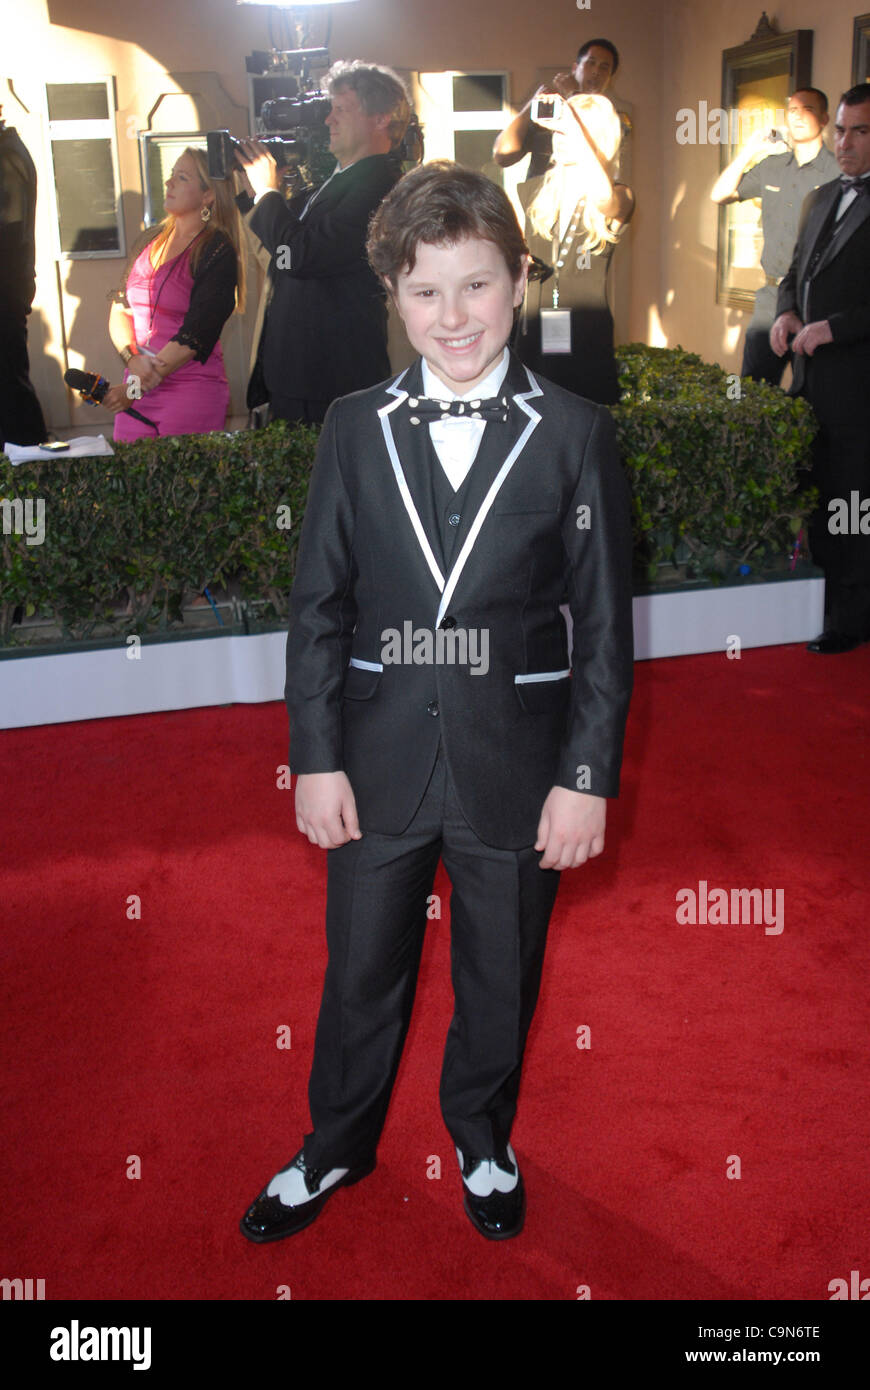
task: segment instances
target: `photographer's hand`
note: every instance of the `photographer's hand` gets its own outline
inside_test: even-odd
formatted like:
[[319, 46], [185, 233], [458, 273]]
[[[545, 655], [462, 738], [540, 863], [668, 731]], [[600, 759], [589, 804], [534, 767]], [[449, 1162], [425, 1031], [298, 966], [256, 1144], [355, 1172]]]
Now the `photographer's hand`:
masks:
[[256, 197], [269, 191], [281, 191], [281, 178], [276, 162], [267, 149], [257, 141], [249, 140], [240, 140], [241, 149], [236, 149], [236, 159], [244, 164], [244, 170], [252, 190], [252, 196]]
[[552, 89], [566, 100], [582, 91], [572, 72], [567, 73], [557, 73], [552, 80]]
[[248, 176], [245, 167], [238, 163], [236, 163], [233, 168], [234, 181], [237, 193], [246, 192], [250, 197], [254, 197], [254, 189]]

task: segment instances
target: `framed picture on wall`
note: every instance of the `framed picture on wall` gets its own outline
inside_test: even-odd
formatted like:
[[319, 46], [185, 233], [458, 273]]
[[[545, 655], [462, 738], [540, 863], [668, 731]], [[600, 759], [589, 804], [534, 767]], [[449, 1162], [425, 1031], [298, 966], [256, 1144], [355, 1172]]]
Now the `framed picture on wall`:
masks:
[[[811, 83], [813, 31], [799, 30], [780, 35], [770, 33], [723, 52], [720, 171], [726, 168], [758, 130], [779, 130], [785, 135], [785, 112], [790, 95]], [[759, 205], [754, 199], [720, 207], [717, 262], [717, 303], [751, 311], [756, 292], [766, 281], [761, 265], [762, 235]], [[771, 152], [783, 153], [784, 145], [771, 143]]]
[[64, 259], [89, 259], [124, 256], [126, 252], [121, 204], [121, 190], [115, 122], [116, 102], [113, 77], [99, 77], [86, 81], [45, 82], [45, 104], [55, 217], [57, 255]]
[[853, 27], [853, 42], [852, 85], [870, 81], [870, 13], [855, 17]]

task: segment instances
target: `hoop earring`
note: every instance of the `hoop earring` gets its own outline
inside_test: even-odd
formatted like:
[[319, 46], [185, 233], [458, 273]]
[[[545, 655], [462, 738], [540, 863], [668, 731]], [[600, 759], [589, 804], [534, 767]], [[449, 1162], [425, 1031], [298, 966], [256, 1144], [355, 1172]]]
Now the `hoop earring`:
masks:
[[212, 214], [212, 210], [210, 206], [204, 203], [201, 208], [200, 217], [203, 224], [207, 224], [211, 220]]

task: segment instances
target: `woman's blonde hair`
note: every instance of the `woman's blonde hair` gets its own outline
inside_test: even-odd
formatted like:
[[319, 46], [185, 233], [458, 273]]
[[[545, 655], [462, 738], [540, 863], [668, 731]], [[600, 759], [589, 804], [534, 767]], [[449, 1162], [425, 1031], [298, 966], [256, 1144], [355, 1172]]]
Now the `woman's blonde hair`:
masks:
[[[240, 314], [245, 310], [246, 275], [240, 216], [235, 201], [233, 180], [229, 179], [212, 181], [209, 177], [205, 150], [188, 146], [181, 154], [193, 158], [203, 193], [210, 190], [214, 193], [211, 218], [204, 226], [203, 234], [197, 238], [191, 249], [190, 264], [191, 272], [194, 273], [215, 234], [221, 232], [229, 239], [235, 251], [237, 264], [236, 308]], [[170, 211], [161, 223], [151, 245], [157, 252], [167, 242], [175, 226], [175, 217]]]
[[[601, 165], [580, 131], [572, 132], [573, 117], [567, 114], [569, 136], [554, 136], [554, 163], [547, 172], [538, 191], [527, 210], [530, 225], [536, 234], [548, 239], [552, 238], [554, 225], [558, 223], [562, 205], [569, 203], [571, 213], [579, 203], [579, 231], [582, 238], [574, 244], [577, 251], [600, 252], [606, 243], [618, 241], [618, 233], [612, 230], [592, 195], [602, 176]], [[621, 122], [611, 101], [605, 96], [584, 93], [569, 100], [604, 159], [612, 183], [618, 170], [617, 156], [622, 136]], [[559, 145], [564, 142], [570, 140], [570, 152], [578, 157], [571, 163], [558, 158]]]

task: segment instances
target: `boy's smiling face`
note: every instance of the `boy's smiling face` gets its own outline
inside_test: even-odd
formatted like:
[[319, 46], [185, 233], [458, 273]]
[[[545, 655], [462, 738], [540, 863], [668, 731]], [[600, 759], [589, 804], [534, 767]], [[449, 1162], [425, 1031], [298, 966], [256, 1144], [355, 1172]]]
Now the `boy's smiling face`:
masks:
[[494, 369], [512, 332], [514, 308], [522, 302], [527, 276], [525, 264], [518, 279], [513, 280], [501, 251], [493, 242], [469, 236], [453, 244], [436, 245], [424, 242], [417, 245], [415, 265], [411, 272], [401, 272], [390, 289], [412, 346], [423, 356], [434, 373], [456, 395], [467, 395]]

